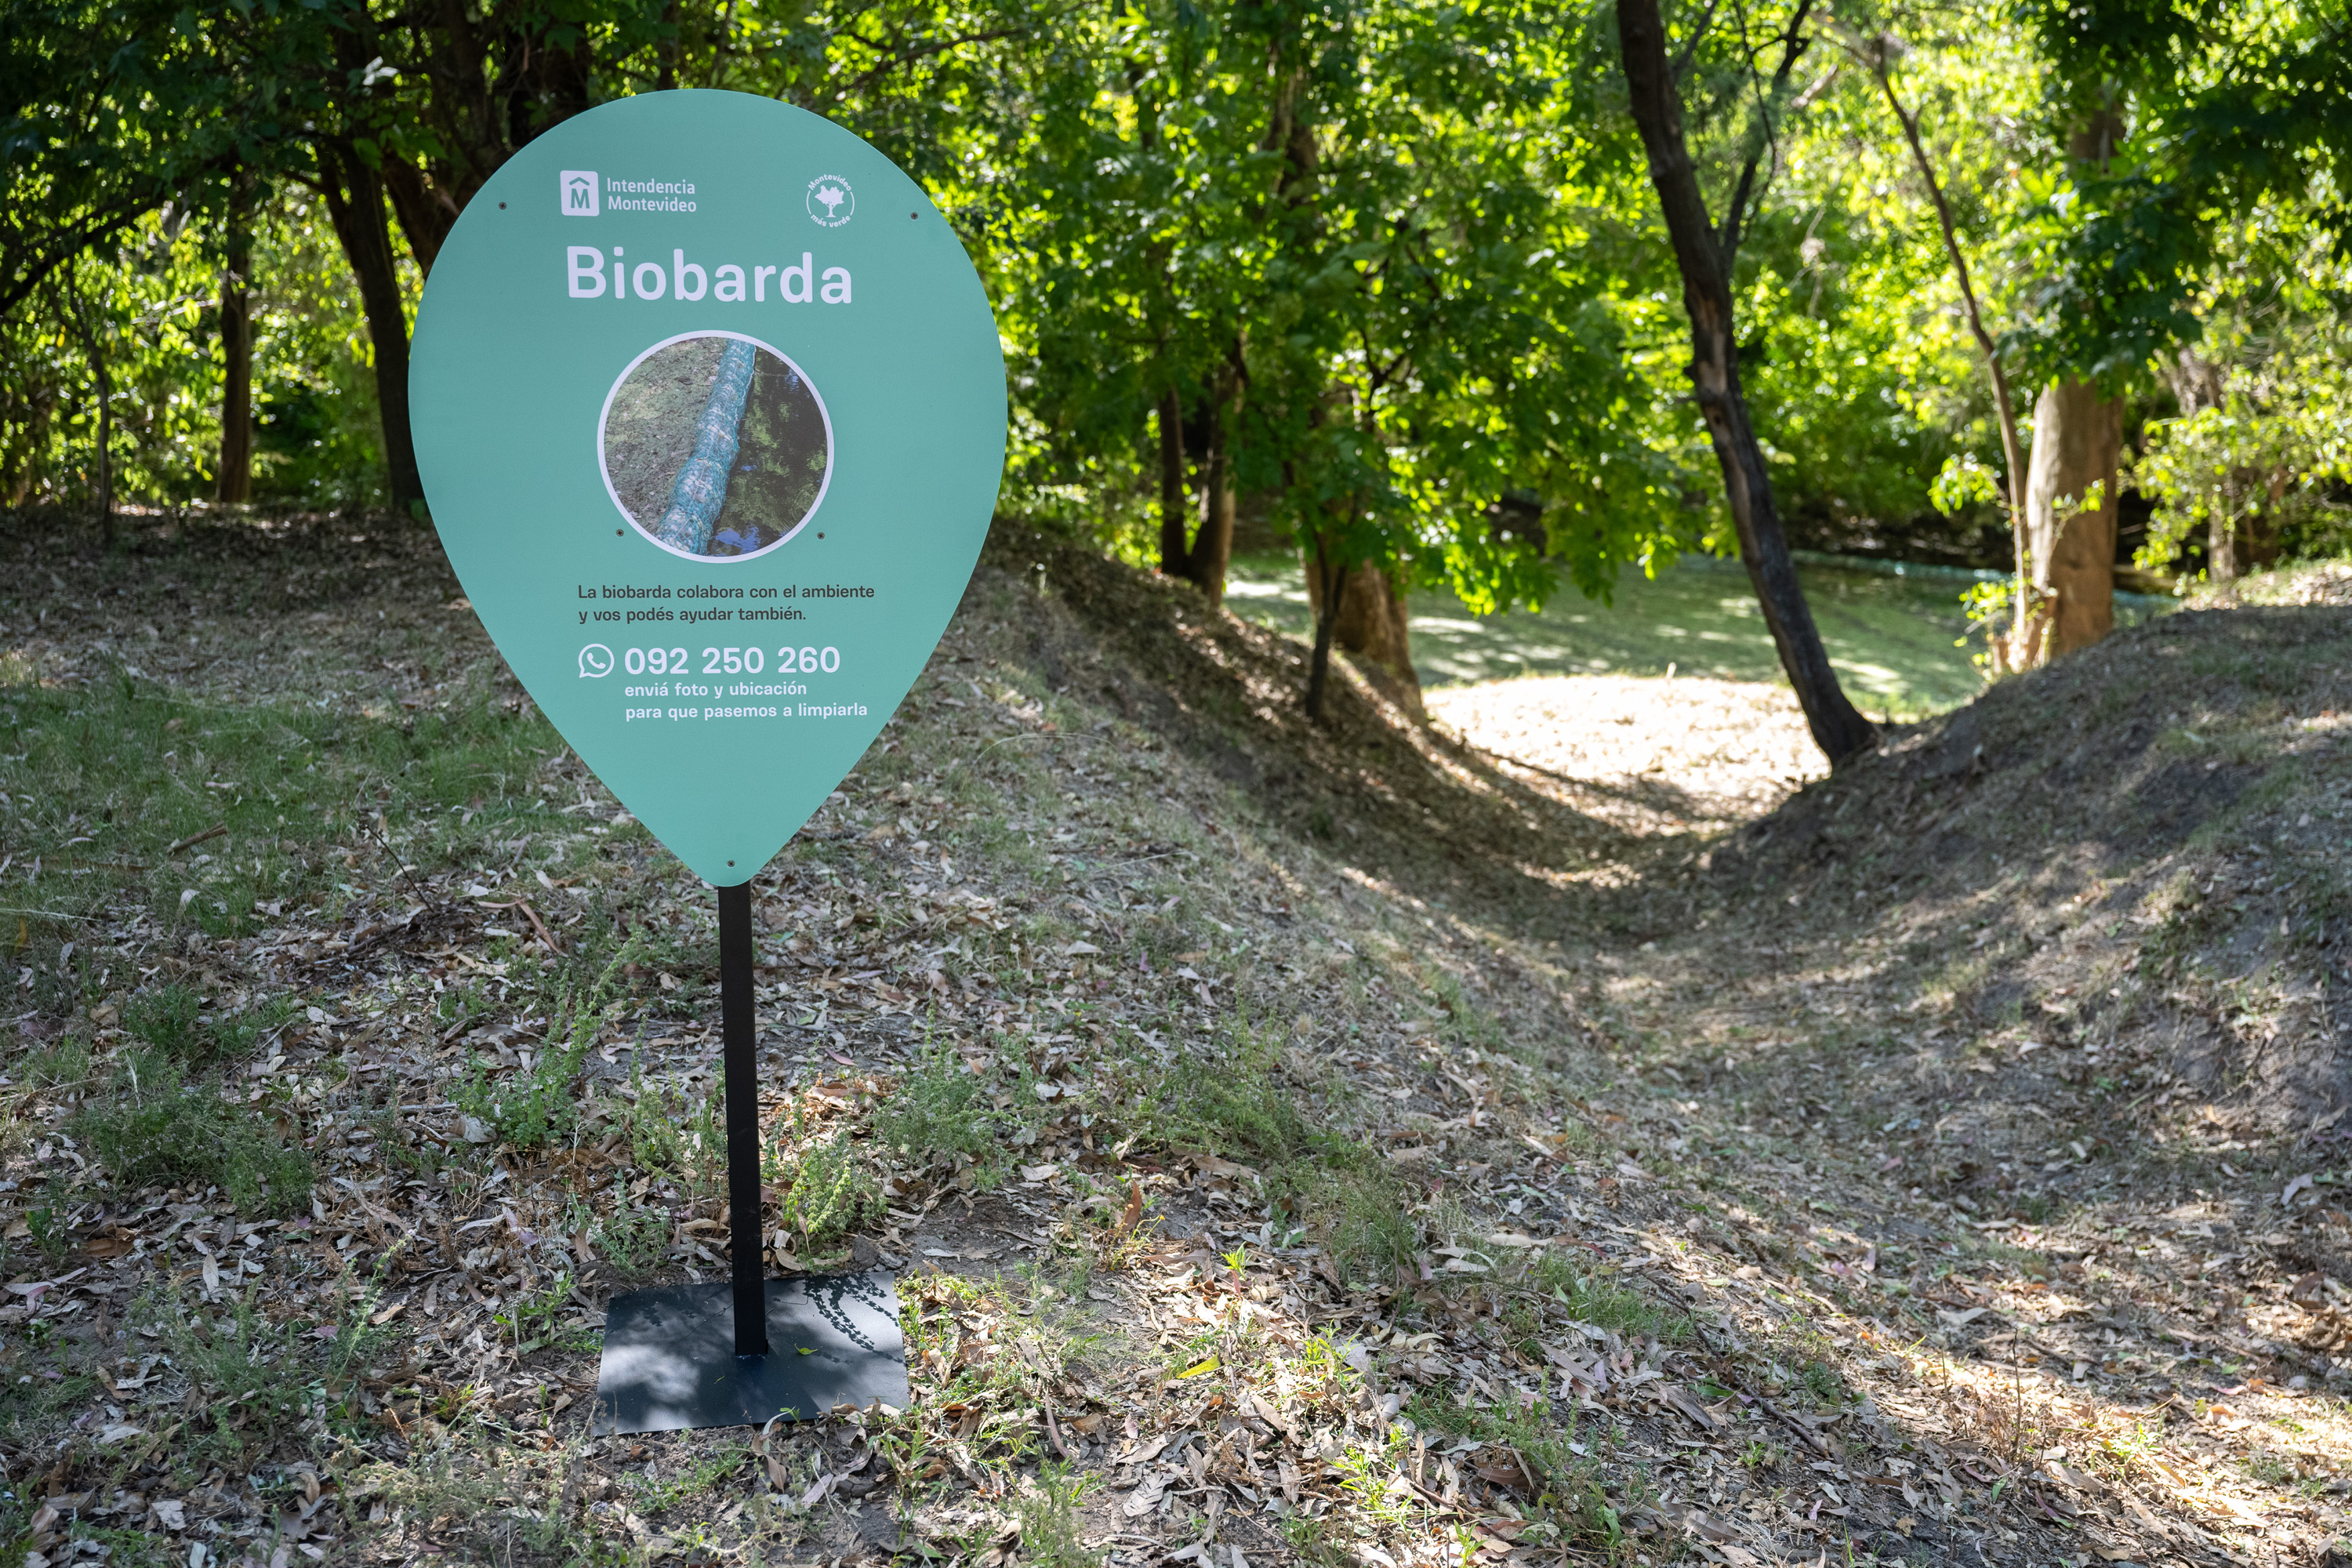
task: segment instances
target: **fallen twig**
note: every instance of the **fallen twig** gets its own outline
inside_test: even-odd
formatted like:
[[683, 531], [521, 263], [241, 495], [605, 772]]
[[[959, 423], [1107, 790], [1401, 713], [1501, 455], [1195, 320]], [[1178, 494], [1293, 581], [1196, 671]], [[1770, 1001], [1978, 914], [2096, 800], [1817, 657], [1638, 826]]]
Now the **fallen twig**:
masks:
[[172, 844], [164, 852], [165, 856], [174, 855], [196, 845], [225, 835], [228, 832], [227, 825], [223, 821], [209, 828]]

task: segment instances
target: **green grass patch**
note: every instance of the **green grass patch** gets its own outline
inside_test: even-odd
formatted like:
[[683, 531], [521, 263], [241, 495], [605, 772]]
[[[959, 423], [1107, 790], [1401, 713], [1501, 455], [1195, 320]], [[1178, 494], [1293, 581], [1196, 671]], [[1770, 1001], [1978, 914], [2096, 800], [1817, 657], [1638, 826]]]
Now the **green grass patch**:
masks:
[[1575, 1263], [1558, 1251], [1548, 1249], [1531, 1270], [1528, 1282], [1533, 1289], [1554, 1299], [1579, 1321], [1611, 1331], [1629, 1340], [1654, 1338], [1665, 1344], [1680, 1343], [1691, 1337], [1693, 1326], [1687, 1314], [1660, 1305], [1600, 1270], [1580, 1272]]
[[[532, 784], [541, 765], [562, 743], [533, 708], [516, 712], [493, 698], [486, 677], [442, 709], [399, 720], [352, 717], [288, 700], [239, 708], [190, 700], [121, 669], [79, 688], [0, 683], [0, 744], [11, 756], [11, 795], [21, 802], [11, 837], [20, 862], [39, 856], [49, 870], [89, 870], [90, 875], [42, 880], [40, 907], [72, 916], [134, 892], [165, 925], [191, 925], [215, 936], [246, 936], [280, 919], [268, 906], [334, 904], [344, 853], [373, 858], [388, 852], [422, 869], [462, 864], [478, 843], [526, 823], [545, 826], [551, 805]], [[239, 1049], [235, 1035], [214, 1035], [183, 995], [160, 996], [125, 1026], [151, 1029], [169, 1049]]]
[[119, 1187], [175, 1186], [194, 1192], [217, 1185], [240, 1213], [284, 1215], [300, 1213], [309, 1204], [314, 1173], [310, 1156], [261, 1112], [210, 1078], [189, 1079], [179, 1062], [152, 1047], [122, 1058], [100, 1092], [79, 1110], [72, 1123]]

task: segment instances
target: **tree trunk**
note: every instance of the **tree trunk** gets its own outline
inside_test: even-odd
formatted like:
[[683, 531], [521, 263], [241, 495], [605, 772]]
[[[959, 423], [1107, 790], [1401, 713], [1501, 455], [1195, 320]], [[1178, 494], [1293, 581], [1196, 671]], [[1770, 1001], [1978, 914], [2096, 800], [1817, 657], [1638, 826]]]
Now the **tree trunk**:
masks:
[[96, 487], [102, 544], [110, 549], [114, 540], [113, 482], [110, 456], [111, 436], [111, 372], [99, 334], [89, 322], [74, 274], [68, 269], [64, 287], [50, 293], [52, 306], [79, 341], [98, 384], [98, 427], [96, 440]]
[[[1845, 698], [1822, 643], [1791, 561], [1738, 374], [1729, 258], [1709, 218], [1684, 136], [1682, 112], [1656, 0], [1618, 0], [1619, 31], [1633, 115], [1640, 131], [1684, 282], [1684, 300], [1692, 328], [1695, 395], [1722, 470], [1743, 559], [1784, 668], [1801, 704], [1812, 738], [1837, 767], [1874, 746], [1876, 731]], [[1748, 177], [1743, 176], [1724, 226], [1727, 238], [1738, 236]], [[1807, 5], [1801, 0], [1779, 79], [1784, 81], [1800, 46], [1794, 41]]]
[[384, 186], [402, 233], [420, 269], [427, 277], [437, 257], [437, 250], [454, 226], [459, 206], [447, 192], [415, 165], [397, 160], [386, 161], [382, 172]]
[[[2099, 641], [2113, 630], [2114, 554], [2116, 534], [2118, 470], [2123, 408], [2120, 399], [2103, 397], [2093, 384], [2069, 378], [2048, 385], [2036, 402], [2033, 447], [2028, 468], [2027, 529], [2035, 592], [2051, 597], [2038, 614], [2046, 635], [2021, 632], [2012, 662], [2021, 667]], [[2105, 169], [2126, 129], [2116, 110], [2103, 106], [2089, 112], [2069, 133], [2068, 156], [2076, 164]], [[2100, 503], [2095, 510], [2080, 508], [2094, 493]]]
[[100, 386], [100, 397], [97, 446], [100, 520], [102, 543], [110, 550], [114, 541], [114, 518], [112, 507], [114, 489], [110, 448], [111, 375], [103, 353], [93, 340], [89, 347]]
[[1207, 596], [1213, 606], [1221, 606], [1230, 562], [1235, 508], [1229, 452], [1229, 434], [1233, 425], [1234, 377], [1221, 374], [1213, 384], [1207, 415], [1207, 449], [1203, 456], [1201, 486], [1202, 502], [1201, 521], [1187, 555], [1185, 574]]
[[355, 153], [323, 143], [320, 149], [321, 185], [337, 236], [358, 283], [373, 350], [374, 374], [391, 491], [396, 508], [414, 512], [424, 500], [413, 444], [407, 397], [408, 338], [404, 307], [385, 211], [382, 179]]
[[248, 281], [252, 244], [247, 224], [248, 190], [241, 174], [233, 185], [220, 296], [219, 328], [224, 362], [220, 444], [215, 495], [219, 501], [236, 504], [250, 500], [252, 437], [251, 396], [252, 331]]
[[[1410, 654], [1409, 620], [1400, 574], [1360, 563], [1344, 574], [1334, 604], [1310, 563], [1307, 575], [1310, 605], [1315, 614], [1319, 639], [1348, 652], [1371, 684], [1417, 721], [1426, 718], [1421, 689]], [[1318, 539], [1315, 551], [1328, 560], [1333, 552], [1327, 541]]]
[[1181, 401], [1173, 385], [1163, 392], [1157, 409], [1160, 494], [1160, 571], [1162, 575], [1189, 578], [1191, 555], [1185, 501], [1184, 457]]
[[1310, 660], [1310, 674], [1304, 707], [1309, 720], [1321, 721], [1328, 687], [1329, 663], [1339, 611], [1350, 574], [1348, 565], [1335, 559], [1328, 548], [1325, 535], [1317, 532], [1307, 564], [1310, 603], [1314, 609], [1316, 631]]
[[[2019, 649], [2021, 664], [2033, 663], [2096, 642], [2113, 630], [2113, 560], [2116, 533], [2116, 500], [2122, 409], [2120, 400], [2102, 397], [2091, 383], [2067, 379], [2045, 388], [2037, 402], [2027, 489], [2027, 522], [2035, 590], [2052, 598], [2045, 647]], [[2090, 510], [2082, 505], [2095, 494], [2099, 505]]]

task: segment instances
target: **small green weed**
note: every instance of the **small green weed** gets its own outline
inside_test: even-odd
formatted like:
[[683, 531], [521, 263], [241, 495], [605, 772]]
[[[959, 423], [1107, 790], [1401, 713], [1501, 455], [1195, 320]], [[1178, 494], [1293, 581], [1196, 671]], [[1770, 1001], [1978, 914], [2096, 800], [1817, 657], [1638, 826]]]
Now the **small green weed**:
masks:
[[1299, 1512], [1294, 1512], [1283, 1520], [1281, 1528], [1286, 1540], [1307, 1568], [1349, 1568], [1359, 1561], [1358, 1557], [1333, 1539], [1325, 1520]]
[[544, 973], [549, 1022], [540, 1051], [521, 1075], [497, 1078], [490, 1064], [476, 1053], [469, 1053], [463, 1080], [452, 1089], [451, 1098], [461, 1110], [488, 1123], [508, 1147], [528, 1152], [563, 1140], [579, 1125], [580, 1109], [572, 1096], [591, 1044], [611, 1018], [625, 964], [642, 954], [642, 944], [633, 937], [594, 967], [595, 953], [583, 950], [551, 966]]
[[1336, 1174], [1318, 1197], [1316, 1206], [1328, 1215], [1332, 1251], [1349, 1274], [1358, 1280], [1377, 1280], [1412, 1264], [1420, 1243], [1419, 1231], [1394, 1184], [1374, 1173]]
[[1447, 1398], [1418, 1395], [1407, 1408], [1418, 1427], [1497, 1445], [1515, 1450], [1533, 1472], [1539, 1488], [1538, 1501], [1556, 1502], [1569, 1498], [1590, 1479], [1591, 1463], [1578, 1458], [1570, 1446], [1575, 1434], [1572, 1417], [1567, 1426], [1554, 1426], [1548, 1418], [1553, 1407], [1541, 1400], [1531, 1409], [1507, 1402], [1459, 1405]]
[[640, 1069], [634, 1069], [628, 1090], [611, 1113], [629, 1143], [633, 1163], [641, 1172], [671, 1173], [697, 1194], [718, 1192], [725, 1179], [724, 1135], [712, 1097], [693, 1105], [667, 1084], [648, 1084]]
[[40, 1089], [79, 1086], [88, 1080], [90, 1071], [90, 1055], [86, 1043], [69, 1037], [27, 1058], [19, 1073], [19, 1081], [29, 1089]]
[[556, 1319], [569, 1300], [574, 1282], [572, 1273], [561, 1270], [541, 1288], [518, 1291], [506, 1310], [494, 1317], [494, 1321], [514, 1343], [517, 1355], [526, 1354], [561, 1338]]
[[810, 1254], [821, 1253], [880, 1209], [879, 1187], [867, 1163], [857, 1156], [845, 1132], [829, 1138], [803, 1145], [795, 1157], [772, 1146], [766, 1163], [774, 1182], [783, 1189], [780, 1202], [781, 1224]]
[[122, 1022], [128, 1033], [182, 1062], [196, 1063], [211, 1053], [200, 1023], [202, 999], [192, 987], [175, 983], [131, 997], [124, 1007]]
[[665, 1210], [634, 1209], [623, 1205], [593, 1226], [591, 1235], [592, 1245], [616, 1268], [625, 1274], [640, 1279], [657, 1270], [667, 1256], [672, 1232], [672, 1219]]
[[53, 1265], [61, 1261], [71, 1248], [72, 1239], [70, 1229], [66, 1224], [64, 1212], [52, 1203], [35, 1207], [26, 1213], [26, 1221], [32, 1241], [44, 1257]]
[[655, 1514], [705, 1492], [743, 1468], [753, 1453], [749, 1443], [732, 1442], [720, 1445], [712, 1454], [669, 1481], [648, 1482], [638, 1477], [629, 1478], [642, 1511]]
[[1350, 1447], [1334, 1461], [1345, 1489], [1354, 1497], [1358, 1508], [1377, 1523], [1391, 1528], [1403, 1526], [1412, 1511], [1410, 1503], [1390, 1489], [1390, 1479], [1394, 1467], [1362, 1448]]
[[894, 1095], [877, 1110], [873, 1121], [876, 1136], [884, 1143], [914, 1156], [963, 1156], [980, 1172], [999, 1178], [1012, 1163], [999, 1119], [991, 1107], [987, 1086], [943, 1045], [934, 1049], [904, 1079]]
[[1547, 1251], [1531, 1272], [1529, 1282], [1534, 1289], [1559, 1300], [1578, 1321], [1612, 1331], [1630, 1339], [1654, 1337], [1663, 1343], [1679, 1343], [1691, 1336], [1691, 1324], [1687, 1315], [1658, 1306], [1634, 1290], [1598, 1272], [1579, 1274], [1571, 1261], [1558, 1251]]
[[451, 1089], [451, 1099], [463, 1113], [478, 1119], [494, 1131], [502, 1143], [520, 1152], [531, 1152], [561, 1140], [575, 1126], [579, 1112], [571, 1091], [586, 1057], [584, 1041], [542, 1050], [525, 1072], [503, 1078], [493, 1077], [492, 1066], [477, 1053], [469, 1053], [463, 1079]]
[[1024, 1559], [1038, 1568], [1093, 1568], [1101, 1561], [1100, 1554], [1084, 1548], [1077, 1509], [1087, 1493], [1098, 1480], [1071, 1467], [1049, 1462], [1042, 1466], [1033, 1485], [1013, 1500], [1013, 1510], [1019, 1527]]
[[178, 1062], [152, 1049], [123, 1060], [101, 1094], [83, 1105], [72, 1125], [121, 1187], [174, 1184], [194, 1190], [215, 1184], [226, 1191], [239, 1213], [299, 1214], [309, 1201], [313, 1177], [312, 1161], [246, 1103], [226, 1099], [212, 1081], [187, 1082]]
[[241, 1014], [205, 1016], [201, 994], [184, 984], [177, 982], [129, 997], [123, 1010], [123, 1026], [130, 1034], [169, 1058], [190, 1068], [247, 1053], [266, 1034], [291, 1017], [294, 1005], [290, 997], [276, 997]]
[[382, 1336], [367, 1328], [365, 1313], [375, 1297], [362, 1292], [358, 1316], [340, 1329], [331, 1343], [323, 1344], [291, 1323], [273, 1326], [245, 1297], [235, 1300], [225, 1315], [208, 1319], [174, 1293], [148, 1295], [132, 1310], [159, 1330], [175, 1365], [203, 1396], [191, 1426], [203, 1421], [210, 1429], [196, 1433], [191, 1447], [210, 1460], [228, 1461], [247, 1453], [267, 1453], [294, 1431], [313, 1410], [331, 1407], [356, 1391], [354, 1375]]

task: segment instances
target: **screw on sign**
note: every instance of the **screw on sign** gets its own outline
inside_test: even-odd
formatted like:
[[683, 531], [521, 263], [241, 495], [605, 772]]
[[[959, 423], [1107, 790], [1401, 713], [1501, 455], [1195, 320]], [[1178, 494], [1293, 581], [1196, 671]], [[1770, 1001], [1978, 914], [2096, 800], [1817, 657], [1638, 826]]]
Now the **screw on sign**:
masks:
[[[751, 95], [693, 90], [625, 98], [555, 125], [502, 167], [460, 217], [439, 255], [419, 307], [411, 383], [417, 449], [436, 525], [476, 614], [543, 712], [633, 816], [717, 892], [730, 1208], [760, 1214], [750, 883], [863, 755], [922, 668], [964, 590], [993, 510], [1005, 447], [1005, 384], [996, 325], [977, 276], [947, 224], [856, 225], [857, 188], [936, 216], [919, 186], [855, 134], [807, 112]], [[760, 1422], [878, 1397], [903, 1404], [906, 1384], [888, 1277], [770, 1283], [761, 1277], [759, 1224], [735, 1225], [730, 1282], [638, 1291], [608, 1305], [598, 1426], [608, 1432]]]

